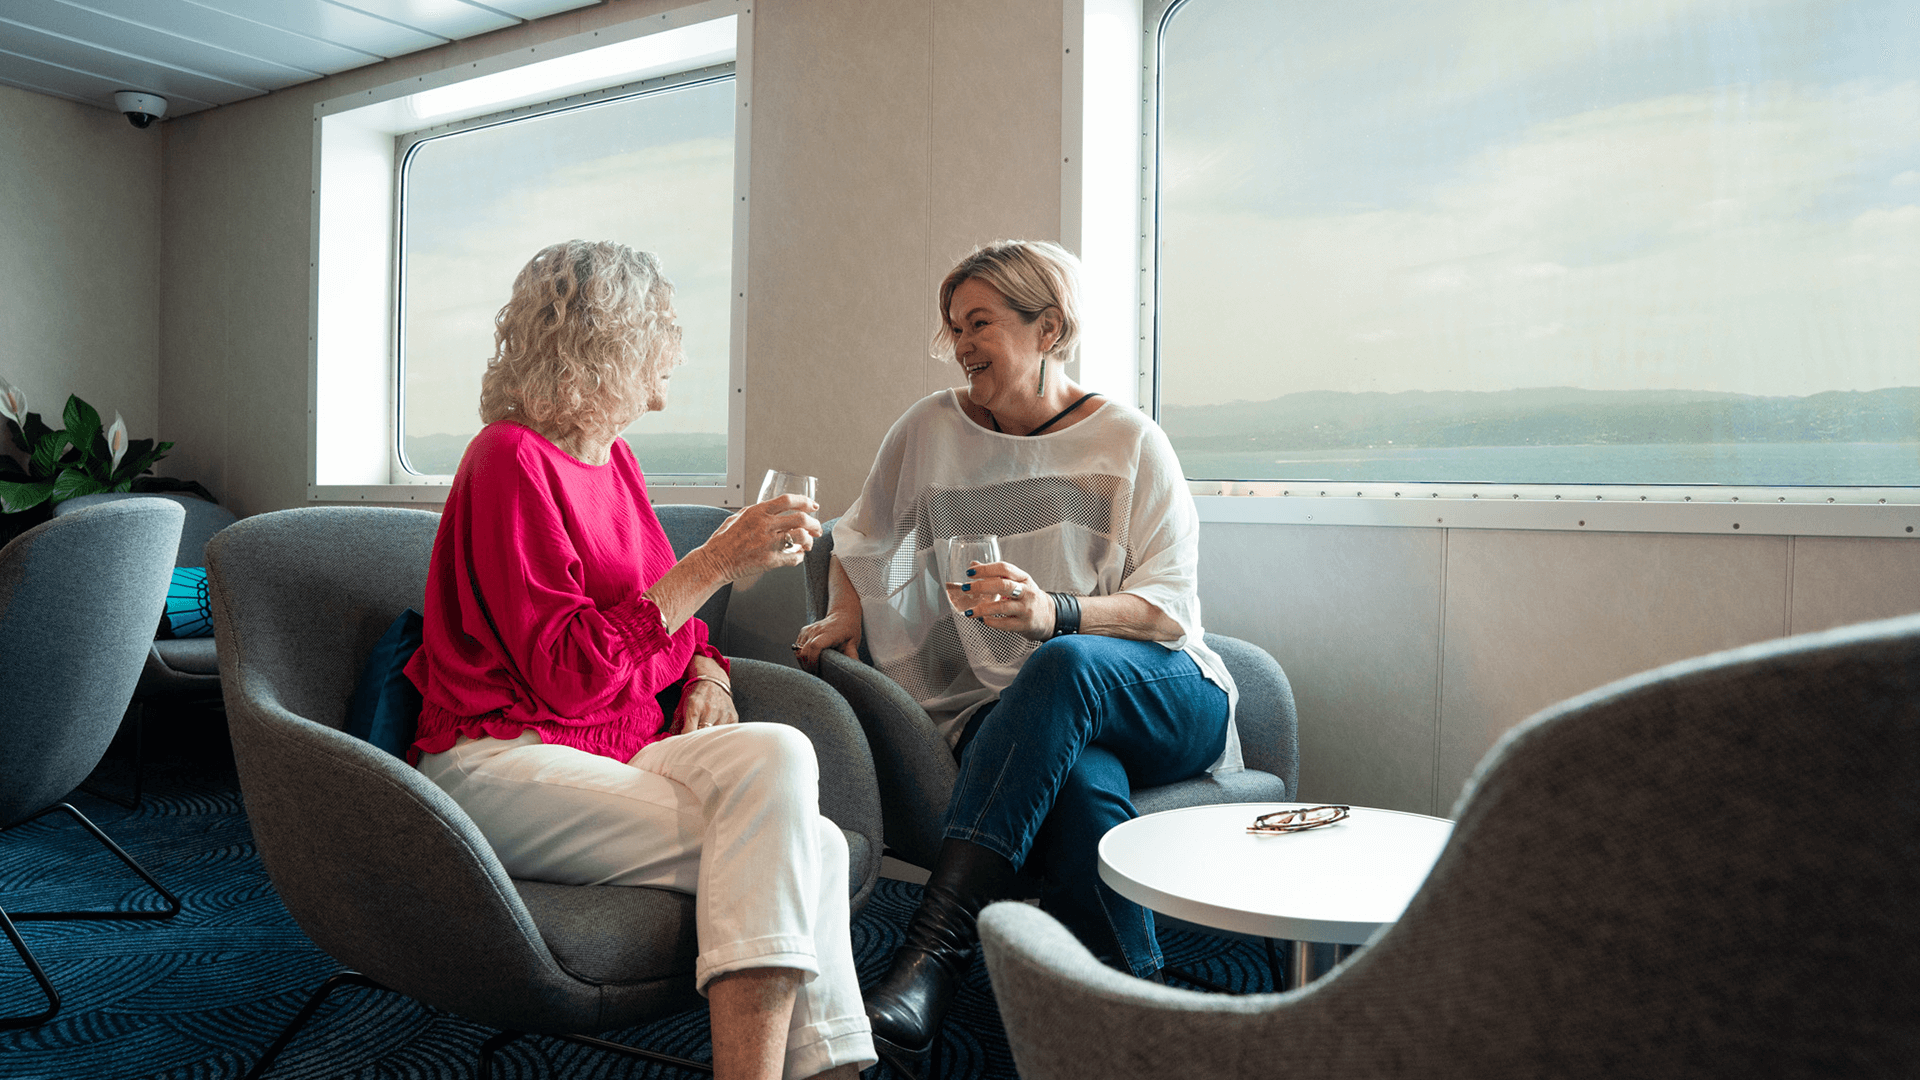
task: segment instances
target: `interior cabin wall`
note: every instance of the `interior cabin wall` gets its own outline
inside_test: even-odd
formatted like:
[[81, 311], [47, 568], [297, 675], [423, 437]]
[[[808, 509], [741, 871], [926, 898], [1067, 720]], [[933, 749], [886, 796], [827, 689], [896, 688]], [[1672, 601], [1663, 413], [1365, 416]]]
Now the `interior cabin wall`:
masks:
[[0, 85], [0, 263], [0, 374], [27, 395], [29, 407], [57, 429], [67, 395], [77, 394], [111, 420], [116, 410], [125, 418], [131, 438], [168, 437], [160, 428], [158, 292], [163, 128], [135, 129], [118, 113]]
[[[1060, 235], [1061, 0], [764, 0], [755, 16], [745, 459], [748, 479], [773, 466], [819, 475], [825, 513], [838, 513], [853, 498], [885, 430], [913, 400], [957, 380], [926, 355], [936, 281], [973, 243], [1004, 236]], [[1653, 665], [1762, 638], [1920, 609], [1920, 543], [1887, 541], [1208, 524], [1202, 531], [1202, 593], [1209, 627], [1261, 643], [1285, 664], [1300, 700], [1303, 796], [1446, 814], [1466, 775], [1500, 733], [1541, 706]], [[312, 109], [321, 100], [666, 9], [659, 0], [621, 0], [167, 122], [159, 408], [182, 475], [204, 480], [242, 514], [305, 505]], [[779, 571], [736, 593], [730, 652], [781, 661], [802, 617], [799, 571]]]
[[1446, 815], [1478, 762], [1506, 730], [1547, 705], [1662, 664], [1781, 636], [1920, 611], [1920, 542], [1910, 540], [1230, 524], [1203, 527], [1200, 578], [1207, 628], [1253, 641], [1276, 656], [1294, 684], [1300, 720], [1302, 797]]

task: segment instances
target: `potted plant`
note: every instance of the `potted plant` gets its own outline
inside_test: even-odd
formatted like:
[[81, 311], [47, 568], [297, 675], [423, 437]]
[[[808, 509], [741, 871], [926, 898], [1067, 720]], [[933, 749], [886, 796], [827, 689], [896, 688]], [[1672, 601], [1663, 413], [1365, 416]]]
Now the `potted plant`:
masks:
[[103, 426], [99, 412], [76, 395], [70, 395], [63, 411], [63, 429], [52, 429], [38, 414], [28, 410], [24, 393], [0, 378], [0, 416], [4, 416], [8, 433], [25, 458], [24, 464], [7, 454], [0, 454], [0, 539], [8, 539], [50, 516], [53, 506], [68, 499], [89, 494], [187, 486], [177, 482], [151, 483], [143, 475], [174, 446], [173, 442], [129, 440], [124, 420], [117, 412], [111, 425]]

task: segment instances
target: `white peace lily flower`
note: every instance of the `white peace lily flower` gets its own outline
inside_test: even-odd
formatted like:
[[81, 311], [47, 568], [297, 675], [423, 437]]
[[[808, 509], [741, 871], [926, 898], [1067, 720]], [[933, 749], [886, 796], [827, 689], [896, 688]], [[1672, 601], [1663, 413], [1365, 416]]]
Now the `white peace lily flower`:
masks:
[[0, 413], [19, 424], [23, 424], [28, 411], [27, 402], [23, 392], [2, 378], [0, 378]]
[[108, 430], [106, 437], [111, 456], [110, 472], [117, 468], [128, 446], [128, 438], [126, 426], [120, 413], [116, 411], [114, 422]]

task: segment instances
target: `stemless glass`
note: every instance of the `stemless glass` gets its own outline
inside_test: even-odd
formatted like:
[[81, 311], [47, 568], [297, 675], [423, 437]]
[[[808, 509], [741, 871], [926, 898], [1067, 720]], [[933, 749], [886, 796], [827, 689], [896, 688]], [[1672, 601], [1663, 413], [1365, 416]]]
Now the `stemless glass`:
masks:
[[1002, 560], [997, 536], [989, 534], [972, 534], [951, 537], [946, 542], [946, 557], [944, 583], [947, 594], [956, 611], [964, 612], [978, 597], [971, 593], [962, 593], [961, 586], [970, 582], [967, 571], [971, 563], [993, 563]]
[[[762, 502], [783, 495], [799, 495], [811, 500], [816, 500], [817, 481], [815, 477], [772, 469], [768, 469], [761, 483], [757, 501]], [[800, 550], [801, 545], [788, 533], [783, 537], [782, 552], [789, 553]]]

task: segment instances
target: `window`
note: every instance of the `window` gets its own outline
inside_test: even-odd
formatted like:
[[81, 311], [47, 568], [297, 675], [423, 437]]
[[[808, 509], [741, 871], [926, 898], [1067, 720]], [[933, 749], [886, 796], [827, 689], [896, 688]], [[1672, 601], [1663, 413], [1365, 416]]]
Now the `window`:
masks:
[[476, 412], [482, 374], [493, 347], [492, 319], [524, 261], [548, 243], [570, 238], [615, 240], [656, 254], [672, 283], [688, 361], [673, 375], [670, 408], [640, 418], [625, 434], [653, 483], [723, 483], [727, 469], [731, 313], [735, 87], [732, 76], [708, 70], [679, 84], [504, 120], [488, 119], [402, 138], [399, 296], [400, 466], [413, 475], [450, 476], [480, 424]]
[[315, 105], [310, 348], [309, 498], [327, 501], [439, 503], [465, 445], [478, 429], [479, 381], [492, 350], [492, 321], [521, 265], [542, 246], [570, 238], [612, 239], [657, 252], [671, 281], [689, 361], [675, 372], [668, 409], [642, 418], [626, 433], [656, 489], [679, 484], [674, 500], [742, 505], [743, 485], [745, 264], [752, 15], [747, 0], [701, 0], [323, 102]]
[[1192, 478], [1376, 483], [1907, 488], [1920, 486], [1920, 82], [1920, 8], [1903, 0], [1832, 4], [1779, 0], [1575, 0], [1530, 4], [1176, 0], [1156, 22], [1149, 206], [1155, 410]]

